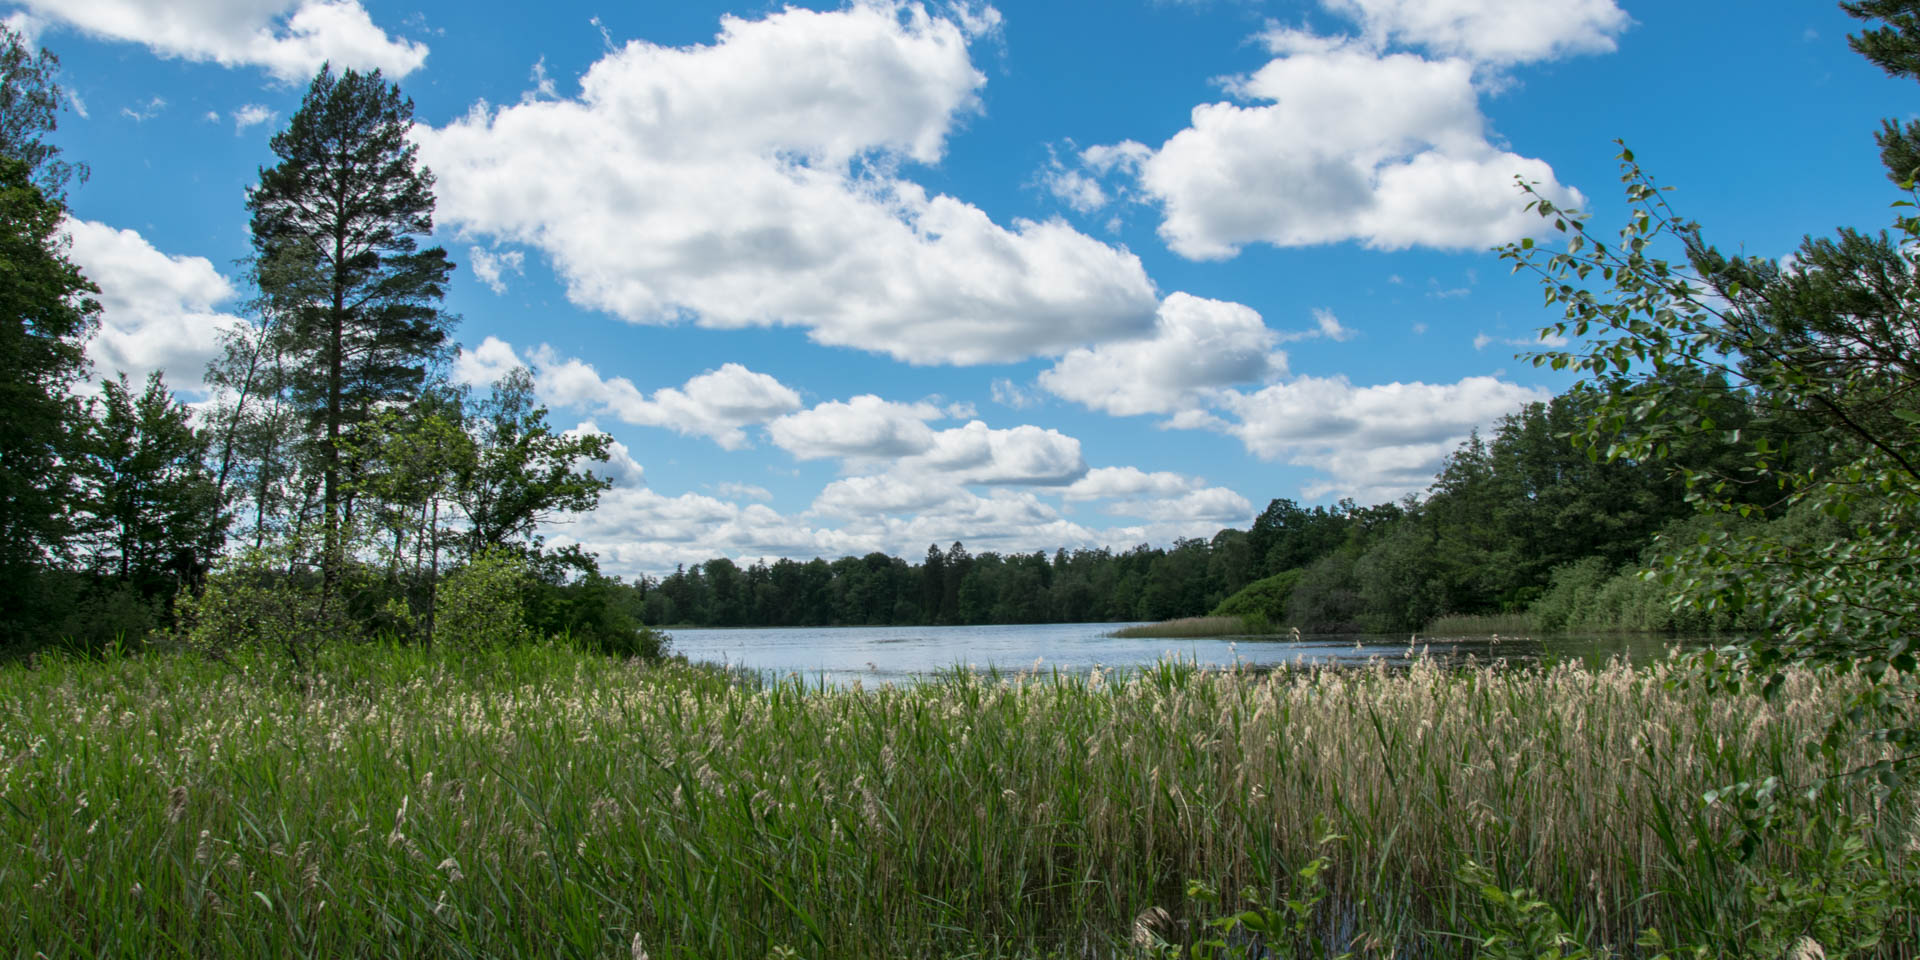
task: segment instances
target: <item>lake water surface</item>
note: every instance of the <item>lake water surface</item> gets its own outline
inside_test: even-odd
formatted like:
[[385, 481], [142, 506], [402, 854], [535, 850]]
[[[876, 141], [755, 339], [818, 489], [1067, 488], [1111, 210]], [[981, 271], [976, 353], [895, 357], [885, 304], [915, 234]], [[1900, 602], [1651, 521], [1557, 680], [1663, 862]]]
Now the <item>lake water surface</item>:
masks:
[[1084, 672], [1095, 666], [1121, 668], [1152, 664], [1168, 656], [1212, 666], [1243, 664], [1258, 667], [1317, 664], [1358, 665], [1375, 658], [1402, 660], [1423, 654], [1444, 659], [1532, 661], [1547, 657], [1601, 662], [1621, 654], [1642, 662], [1664, 656], [1674, 638], [1639, 636], [1560, 636], [1538, 639], [1485, 636], [1420, 636], [1410, 645], [1410, 635], [1308, 635], [1300, 638], [1259, 636], [1177, 639], [1117, 639], [1108, 635], [1127, 624], [1095, 623], [997, 626], [690, 629], [673, 631], [672, 651], [692, 660], [714, 662], [783, 677], [795, 673], [809, 681], [835, 685], [912, 682], [920, 676], [958, 666], [976, 670]]

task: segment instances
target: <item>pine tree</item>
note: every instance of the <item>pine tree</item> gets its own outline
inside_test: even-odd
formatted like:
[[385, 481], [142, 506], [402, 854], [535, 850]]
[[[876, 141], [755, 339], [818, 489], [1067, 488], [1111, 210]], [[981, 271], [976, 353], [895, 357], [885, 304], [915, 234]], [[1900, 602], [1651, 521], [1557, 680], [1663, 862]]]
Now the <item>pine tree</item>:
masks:
[[345, 557], [343, 526], [351, 520], [351, 468], [343, 441], [384, 402], [408, 399], [419, 391], [431, 366], [445, 354], [453, 318], [439, 307], [453, 266], [442, 247], [420, 248], [418, 239], [433, 230], [433, 175], [417, 163], [417, 148], [407, 140], [414, 105], [378, 72], [334, 74], [323, 66], [287, 127], [270, 141], [279, 163], [260, 172], [260, 183], [248, 197], [261, 306], [284, 324], [293, 355], [291, 393], [307, 415], [312, 461], [320, 476], [324, 582], [331, 586]]
[[[1848, 36], [1851, 48], [1894, 77], [1920, 78], [1920, 3], [1915, 0], [1858, 0], [1839, 4], [1843, 10], [1860, 20], [1882, 20], [1885, 25]], [[1904, 126], [1897, 120], [1887, 119], [1876, 136], [1882, 152], [1882, 159], [1895, 183], [1911, 181], [1920, 173], [1920, 121], [1910, 120]]]

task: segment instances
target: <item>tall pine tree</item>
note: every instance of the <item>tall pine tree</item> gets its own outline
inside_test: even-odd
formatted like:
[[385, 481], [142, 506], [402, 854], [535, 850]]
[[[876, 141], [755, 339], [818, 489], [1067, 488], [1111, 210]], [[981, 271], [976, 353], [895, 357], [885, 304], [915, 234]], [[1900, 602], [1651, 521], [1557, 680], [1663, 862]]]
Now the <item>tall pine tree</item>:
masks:
[[414, 105], [378, 72], [334, 74], [323, 66], [287, 127], [270, 141], [279, 163], [263, 170], [248, 199], [261, 305], [283, 323], [294, 355], [292, 393], [307, 414], [313, 468], [320, 474], [324, 582], [331, 587], [345, 558], [343, 528], [351, 516], [351, 466], [344, 456], [353, 428], [369, 419], [380, 403], [417, 395], [432, 364], [446, 352], [453, 319], [439, 307], [453, 266], [442, 247], [420, 248], [419, 238], [432, 233], [433, 179], [407, 138]]

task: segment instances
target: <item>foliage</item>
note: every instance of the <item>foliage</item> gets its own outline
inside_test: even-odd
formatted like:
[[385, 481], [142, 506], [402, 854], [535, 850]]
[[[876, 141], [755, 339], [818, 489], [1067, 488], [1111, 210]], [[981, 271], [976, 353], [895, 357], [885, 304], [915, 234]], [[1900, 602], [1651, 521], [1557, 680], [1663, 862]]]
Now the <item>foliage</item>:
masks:
[[283, 658], [298, 672], [309, 669], [324, 646], [349, 645], [366, 637], [363, 620], [350, 614], [344, 587], [365, 585], [365, 569], [348, 565], [341, 576], [342, 589], [324, 589], [315, 561], [316, 544], [294, 538], [259, 549], [248, 548], [222, 559], [199, 594], [182, 596], [176, 604], [176, 635], [184, 645], [218, 659], [261, 654]]
[[88, 175], [86, 166], [59, 159], [59, 149], [44, 138], [56, 130], [58, 113], [66, 105], [62, 89], [55, 81], [59, 71], [59, 59], [46, 49], [30, 52], [24, 37], [9, 24], [0, 23], [0, 156], [16, 159], [25, 164], [27, 177], [54, 205], [65, 206], [64, 187], [76, 175], [83, 183]]
[[[1671, 464], [1698, 510], [1714, 514], [1749, 517], [1759, 511], [1739, 491], [1776, 490], [1783, 512], [1826, 515], [1845, 529], [1838, 540], [1778, 536], [1774, 525], [1744, 531], [1727, 524], [1708, 530], [1693, 544], [1675, 544], [1663, 565], [1678, 597], [1709, 615], [1755, 615], [1788, 656], [1866, 657], [1869, 670], [1913, 667], [1908, 647], [1920, 626], [1920, 522], [1920, 474], [1910, 464], [1920, 445], [1910, 375], [1877, 351], [1882, 339], [1914, 336], [1903, 313], [1818, 318], [1793, 312], [1816, 286], [1833, 293], [1858, 292], [1869, 279], [1831, 265], [1814, 240], [1802, 245], [1810, 264], [1797, 275], [1774, 274], [1751, 262], [1738, 269], [1703, 243], [1698, 226], [1679, 219], [1648, 175], [1623, 150], [1622, 175], [1635, 211], [1614, 247], [1591, 239], [1581, 218], [1539, 198], [1532, 205], [1569, 233], [1568, 251], [1543, 256], [1525, 242], [1502, 254], [1543, 277], [1549, 302], [1564, 303], [1567, 317], [1548, 331], [1592, 338], [1581, 349], [1543, 353], [1535, 361], [1582, 372], [1605, 397], [1577, 436], [1596, 455]], [[1749, 393], [1757, 420], [1780, 426], [1775, 432], [1724, 430], [1725, 441], [1744, 447], [1743, 464], [1731, 471], [1678, 458], [1675, 445], [1693, 434], [1722, 430], [1698, 384], [1725, 379]], [[1694, 266], [1685, 270], [1650, 254], [1660, 241], [1678, 242]], [[1611, 294], [1597, 294], [1576, 284], [1594, 273], [1612, 282]], [[1911, 254], [1901, 254], [1904, 264], [1890, 282], [1912, 284]], [[1908, 237], [1920, 236], [1920, 224], [1903, 218], [1898, 225]], [[1781, 449], [1788, 429], [1802, 434], [1793, 451]], [[1756, 290], [1738, 277], [1772, 278]], [[1693, 379], [1665, 375], [1675, 370], [1698, 371]]]
[[526, 624], [523, 597], [530, 574], [525, 558], [514, 551], [494, 547], [474, 554], [463, 566], [449, 574], [438, 590], [435, 599], [436, 638], [442, 645], [463, 650], [499, 649], [525, 643], [534, 637]]
[[69, 464], [77, 458], [76, 438], [84, 433], [80, 408], [69, 391], [87, 370], [83, 343], [98, 321], [97, 289], [65, 255], [58, 231], [65, 211], [31, 182], [29, 164], [12, 156], [0, 156], [0, 270], [6, 278], [0, 285], [0, 411], [0, 533], [0, 644], [18, 642], [30, 627], [26, 591], [47, 565], [64, 558], [73, 529], [70, 521], [76, 490]]
[[83, 537], [96, 572], [130, 583], [151, 596], [194, 584], [222, 539], [225, 520], [205, 466], [206, 440], [191, 427], [189, 409], [171, 395], [160, 372], [155, 370], [136, 399], [123, 377], [103, 382], [98, 413], [90, 411], [91, 428], [78, 469], [89, 523], [84, 524]]
[[[1548, 254], [1524, 240], [1501, 255], [1542, 279], [1548, 304], [1562, 304], [1565, 318], [1548, 331], [1590, 338], [1582, 347], [1540, 354], [1534, 361], [1584, 374], [1603, 398], [1577, 435], [1585, 447], [1608, 458], [1663, 462], [1685, 480], [1689, 499], [1706, 514], [1750, 516], [1758, 508], [1741, 490], [1759, 490], [1776, 499], [1773, 514], [1824, 515], [1838, 528], [1836, 537], [1793, 537], [1776, 525], [1708, 530], [1694, 544], [1676, 544], [1664, 567], [1680, 598], [1709, 614], [1753, 612], [1780, 649], [1761, 654], [1859, 659], [1871, 673], [1915, 668], [1910, 646], [1920, 630], [1920, 400], [1920, 365], [1912, 354], [1920, 326], [1909, 305], [1920, 289], [1920, 218], [1896, 216], [1889, 236], [1842, 229], [1835, 238], [1807, 238], [1788, 269], [1762, 258], [1726, 256], [1705, 241], [1701, 226], [1680, 217], [1652, 178], [1624, 148], [1619, 157], [1631, 215], [1612, 246], [1589, 234], [1584, 216], [1536, 195], [1530, 206], [1568, 236], [1564, 251]], [[1890, 25], [1851, 38], [1855, 48], [1895, 75], [1920, 76], [1913, 3], [1870, 0], [1842, 6], [1858, 18], [1885, 18]], [[1880, 138], [1889, 175], [1912, 198], [1912, 140], [1890, 120]], [[1709, 383], [1729, 383], [1748, 400], [1756, 430], [1717, 420]], [[1679, 447], [1687, 438], [1716, 432], [1742, 451], [1736, 464], [1700, 463]], [[1582, 285], [1596, 274], [1611, 287], [1598, 294]], [[1686, 258], [1678, 265], [1658, 255], [1669, 247]]]
[[260, 308], [274, 316], [290, 361], [285, 367], [291, 397], [305, 414], [320, 478], [323, 577], [329, 589], [346, 562], [343, 526], [350, 511], [348, 486], [354, 466], [342, 457], [351, 433], [383, 404], [413, 398], [445, 349], [452, 318], [438, 308], [453, 267], [442, 247], [419, 248], [418, 238], [433, 231], [433, 175], [417, 164], [417, 147], [408, 140], [413, 104], [378, 72], [334, 74], [323, 66], [287, 126], [270, 140], [279, 163], [260, 172], [260, 182], [248, 195]]
[[613, 657], [655, 659], [666, 656], [671, 640], [664, 632], [642, 625], [642, 601], [618, 579], [602, 575], [593, 557], [573, 547], [541, 554], [533, 561], [525, 598], [527, 623], [537, 636], [563, 639], [581, 649]]
[[474, 556], [490, 548], [514, 546], [537, 550], [537, 529], [561, 512], [587, 512], [596, 507], [600, 493], [612, 486], [611, 480], [575, 468], [580, 460], [607, 462], [611, 453], [611, 437], [597, 433], [555, 433], [546, 420], [547, 409], [535, 403], [533, 376], [524, 368], [516, 368], [493, 385], [490, 396], [478, 406], [469, 458], [457, 461], [452, 491], [467, 521], [467, 548]]
[[1476, 956], [1485, 960], [1591, 960], [1597, 955], [1583, 945], [1584, 938], [1576, 936], [1553, 906], [1525, 887], [1509, 888], [1501, 886], [1493, 871], [1469, 859], [1458, 872], [1459, 880], [1477, 893], [1484, 916], [1474, 925]]
[[1211, 611], [1210, 616], [1261, 616], [1270, 624], [1287, 623], [1287, 602], [1303, 571], [1297, 568], [1274, 574], [1248, 584], [1220, 603]]

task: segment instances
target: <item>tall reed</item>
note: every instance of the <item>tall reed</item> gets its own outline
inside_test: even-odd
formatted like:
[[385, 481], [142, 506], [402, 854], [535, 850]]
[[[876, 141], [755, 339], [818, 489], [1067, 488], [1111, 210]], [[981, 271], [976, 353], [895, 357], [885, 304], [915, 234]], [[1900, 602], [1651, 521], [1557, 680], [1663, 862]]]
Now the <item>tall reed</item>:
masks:
[[[362, 648], [301, 676], [262, 660], [220, 665], [180, 655], [0, 668], [0, 898], [0, 940], [26, 956], [524, 956], [764, 958], [785, 947], [804, 957], [1130, 956], [1135, 918], [1164, 909], [1175, 941], [1200, 929], [1189, 882], [1274, 905], [1298, 896], [1301, 867], [1323, 857], [1311, 922], [1330, 941], [1370, 957], [1471, 956], [1469, 937], [1493, 920], [1463, 872], [1478, 863], [1497, 884], [1532, 891], [1590, 946], [1626, 957], [1643, 930], [1743, 951], [1768, 907], [1767, 878], [1836, 876], [1829, 840], [1859, 841], [1889, 877], [1906, 878], [1915, 828], [1912, 797], [1851, 787], [1826, 791], [1820, 818], [1799, 817], [1746, 853], [1737, 849], [1744, 806], [1701, 801], [1715, 788], [1774, 777], [1789, 792], [1880, 754], [1864, 743], [1831, 758], [1803, 749], [1847, 698], [1850, 681], [1796, 670], [1771, 701], [1673, 685], [1675, 666], [1289, 671], [1252, 675], [1167, 663], [1135, 671], [989, 680], [960, 672], [916, 687], [834, 691], [793, 679], [752, 688], [696, 666], [623, 664], [544, 646], [462, 661]], [[1894, 911], [1880, 956], [1914, 956], [1913, 915]]]

